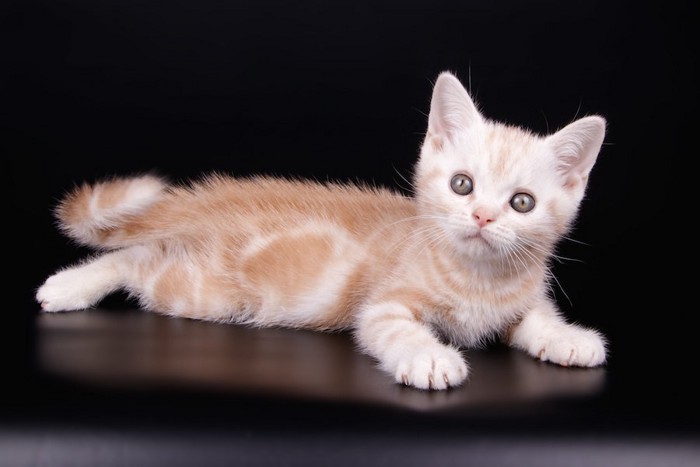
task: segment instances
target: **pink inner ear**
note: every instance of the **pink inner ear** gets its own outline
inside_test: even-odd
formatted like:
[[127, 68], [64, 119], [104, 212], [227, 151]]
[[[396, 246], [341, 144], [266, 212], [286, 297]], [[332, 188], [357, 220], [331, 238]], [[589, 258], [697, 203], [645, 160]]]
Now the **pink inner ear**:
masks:
[[438, 151], [442, 150], [444, 145], [443, 140], [440, 136], [432, 135], [428, 135], [429, 140], [433, 150]]
[[566, 189], [573, 190], [579, 187], [582, 181], [581, 177], [574, 175], [569, 175], [566, 179], [564, 186]]
[[586, 184], [589, 173], [597, 158], [605, 133], [605, 121], [602, 117], [593, 116], [582, 118], [575, 122], [568, 125], [563, 129], [552, 135], [548, 139], [555, 153], [559, 159], [560, 169], [566, 178], [565, 187], [571, 188]]
[[589, 177], [588, 174], [584, 175], [576, 174], [569, 174], [566, 179], [564, 184], [564, 188], [570, 190], [576, 190], [586, 186]]

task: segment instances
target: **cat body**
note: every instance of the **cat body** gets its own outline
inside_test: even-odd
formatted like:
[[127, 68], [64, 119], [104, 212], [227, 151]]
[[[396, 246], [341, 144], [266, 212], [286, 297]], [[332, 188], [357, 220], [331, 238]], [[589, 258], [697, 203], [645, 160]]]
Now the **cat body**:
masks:
[[99, 250], [98, 256], [54, 274], [37, 290], [37, 298], [46, 312], [89, 308], [111, 292], [122, 289], [136, 297], [144, 308], [173, 316], [264, 326], [283, 326], [324, 330], [351, 329], [359, 345], [399, 382], [424, 389], [443, 389], [463, 383], [469, 371], [458, 348], [478, 346], [497, 336], [536, 357], [563, 365], [596, 366], [606, 361], [605, 341], [597, 331], [566, 323], [548, 294], [549, 264], [557, 244], [573, 222], [604, 136], [605, 120], [596, 116], [583, 118], [547, 137], [484, 119], [461, 84], [452, 74], [442, 73], [434, 86], [427, 134], [415, 172], [414, 196], [408, 197], [383, 188], [258, 177], [243, 179], [217, 174], [177, 187], [151, 175], [113, 179], [79, 187], [63, 199], [56, 211], [62, 230], [72, 239]]

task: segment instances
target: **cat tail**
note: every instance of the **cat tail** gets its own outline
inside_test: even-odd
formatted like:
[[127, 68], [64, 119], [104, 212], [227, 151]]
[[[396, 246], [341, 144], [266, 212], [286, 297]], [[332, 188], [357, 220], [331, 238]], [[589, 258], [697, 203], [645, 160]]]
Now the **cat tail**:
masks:
[[[114, 178], [96, 183], [78, 186], [61, 200], [55, 210], [60, 229], [69, 237], [81, 244], [104, 249], [113, 249], [141, 243], [145, 240], [153, 240], [153, 230], [148, 228], [148, 219], [157, 210], [153, 207], [167, 194], [168, 184], [162, 179], [151, 174], [127, 178]], [[163, 237], [169, 232], [161, 232]]]

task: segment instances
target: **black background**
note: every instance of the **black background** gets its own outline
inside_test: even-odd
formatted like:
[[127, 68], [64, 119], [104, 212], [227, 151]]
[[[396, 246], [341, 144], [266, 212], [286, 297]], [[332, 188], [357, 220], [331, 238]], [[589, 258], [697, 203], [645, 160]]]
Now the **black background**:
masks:
[[29, 0], [3, 3], [0, 27], [4, 32], [0, 111], [0, 137], [11, 209], [4, 222], [9, 299], [5, 367], [21, 373], [32, 364], [32, 321], [38, 310], [32, 294], [49, 274], [89, 253], [69, 243], [54, 227], [51, 209], [64, 192], [78, 182], [153, 170], [176, 181], [213, 170], [242, 175], [265, 173], [345, 181], [364, 180], [403, 189], [417, 155], [427, 121], [432, 83], [441, 70], [454, 71], [469, 88], [487, 117], [546, 133], [561, 127], [580, 115], [601, 114], [609, 121], [608, 133], [572, 238], [584, 243], [563, 242], [560, 255], [577, 260], [555, 263], [557, 298], [570, 319], [601, 329], [610, 339], [610, 388], [663, 412], [692, 410], [684, 397], [698, 388], [679, 367], [695, 368], [694, 343], [684, 332], [693, 327], [696, 304], [683, 302], [677, 261], [687, 261], [693, 249], [674, 231], [680, 219], [670, 212], [677, 202], [671, 194], [677, 172], [687, 171], [697, 105], [695, 49], [691, 45], [695, 25], [687, 2], [589, 1], [398, 1], [134, 0]]

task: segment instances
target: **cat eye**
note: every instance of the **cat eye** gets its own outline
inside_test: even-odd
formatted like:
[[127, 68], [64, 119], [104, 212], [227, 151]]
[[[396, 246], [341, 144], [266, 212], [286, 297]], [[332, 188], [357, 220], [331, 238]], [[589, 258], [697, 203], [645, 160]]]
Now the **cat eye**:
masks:
[[535, 206], [535, 202], [534, 198], [530, 195], [526, 193], [516, 193], [512, 198], [510, 202], [511, 207], [515, 210], [521, 213], [525, 213], [531, 211]]
[[460, 173], [453, 176], [450, 185], [452, 190], [457, 194], [462, 196], [467, 195], [472, 192], [473, 188], [473, 183], [472, 179], [468, 176]]

